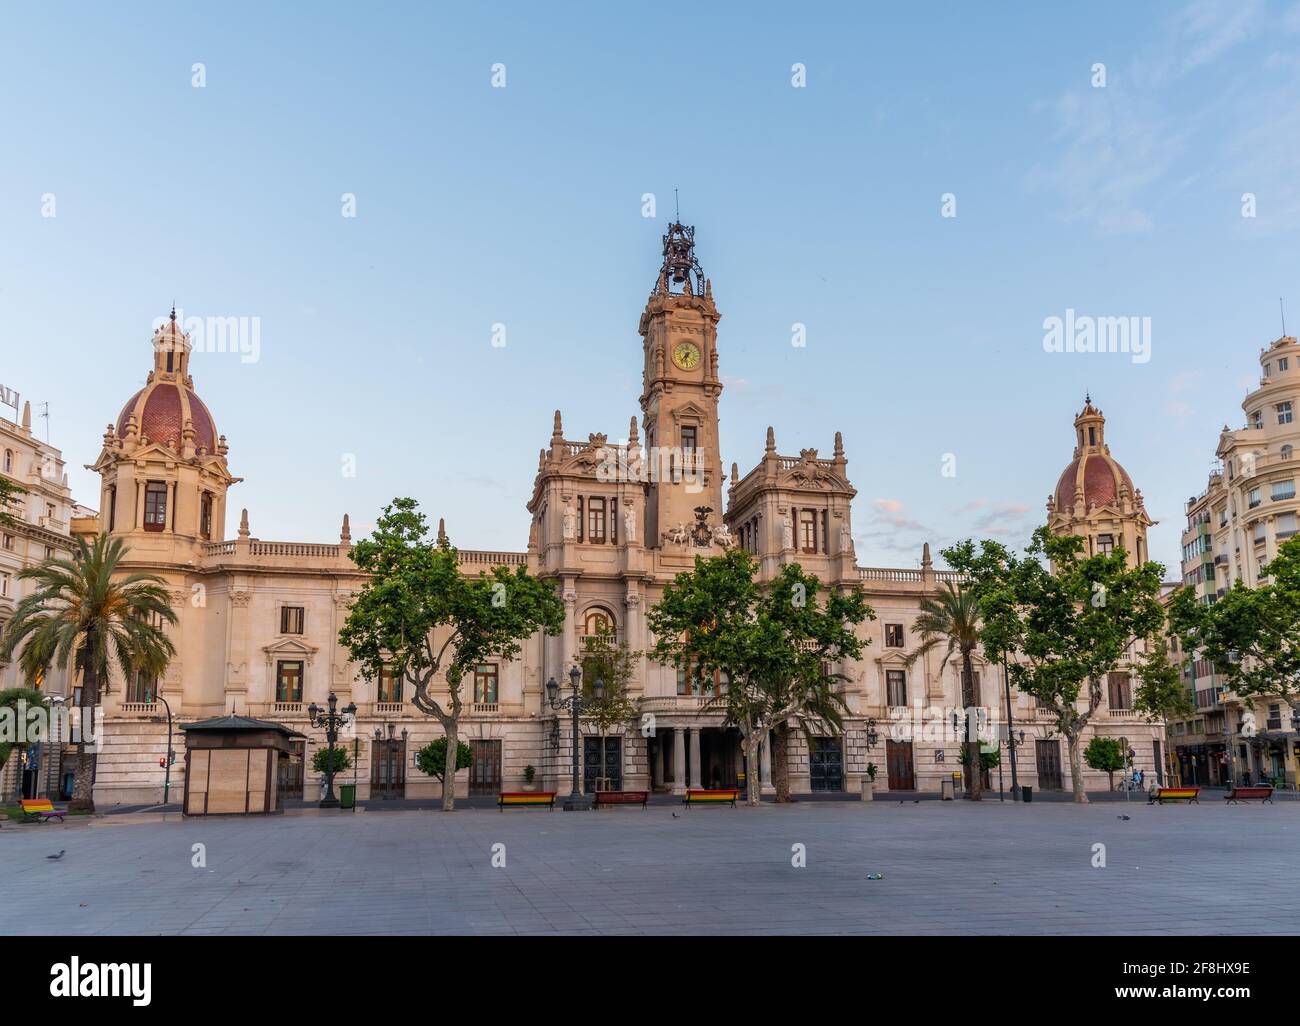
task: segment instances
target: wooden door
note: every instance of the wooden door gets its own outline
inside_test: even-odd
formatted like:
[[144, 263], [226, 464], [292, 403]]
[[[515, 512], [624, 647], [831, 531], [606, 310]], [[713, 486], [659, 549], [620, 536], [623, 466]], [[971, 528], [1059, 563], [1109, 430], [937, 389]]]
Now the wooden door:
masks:
[[887, 740], [887, 767], [889, 790], [915, 790], [915, 783], [913, 760], [912, 743]]
[[285, 799], [301, 800], [304, 796], [304, 775], [305, 741], [290, 741], [290, 750], [287, 756], [277, 760], [277, 781], [278, 799], [277, 806], [282, 808]]
[[372, 740], [371, 798], [384, 799], [399, 798], [404, 797], [406, 745], [404, 741], [395, 739]]
[[478, 739], [469, 741], [473, 757], [470, 769], [469, 794], [473, 796], [497, 795], [501, 789], [502, 742], [498, 740], [487, 740]]
[[1059, 741], [1038, 739], [1035, 744], [1038, 779], [1038, 785], [1041, 790], [1059, 790], [1063, 789]]

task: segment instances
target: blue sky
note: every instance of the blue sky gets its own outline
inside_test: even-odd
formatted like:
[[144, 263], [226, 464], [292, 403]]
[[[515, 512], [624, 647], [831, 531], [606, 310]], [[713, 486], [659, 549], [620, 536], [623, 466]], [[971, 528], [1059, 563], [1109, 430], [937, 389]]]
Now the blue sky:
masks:
[[[413, 494], [462, 547], [519, 549], [526, 543], [530, 484], [557, 405], [571, 439], [599, 430], [621, 439], [640, 392], [639, 314], [654, 279], [675, 186], [720, 308], [723, 459], [749, 469], [771, 423], [783, 454], [844, 437], [855, 487], [854, 531], [862, 564], [915, 566], [925, 539], [936, 549], [968, 534], [1023, 542], [1072, 452], [1072, 419], [1087, 388], [1108, 417], [1108, 439], [1159, 521], [1151, 554], [1175, 566], [1185, 498], [1202, 490], [1221, 425], [1237, 426], [1260, 347], [1280, 335], [1278, 297], [1287, 295], [1299, 326], [1300, 6], [1242, 0], [1191, 4], [706, 4], [654, 9], [613, 3], [341, 5], [4, 5], [0, 65], [0, 381], [51, 407], [51, 439], [74, 465], [73, 491], [93, 504], [99, 437], [150, 368], [149, 327], [175, 300], [187, 315], [260, 317], [260, 359], [205, 352], [193, 358], [194, 381], [232, 447], [231, 535], [242, 505], [262, 539], [331, 540], [345, 510], [362, 529], [394, 494]], [[1044, 353], [1043, 321], [1070, 308], [1087, 315], [1151, 317], [1151, 356]], [[341, 217], [341, 194], [355, 194], [357, 217]], [[658, 218], [641, 216], [645, 192], [657, 195]], [[792, 324], [807, 325], [807, 347], [791, 346]], [[941, 217], [942, 194], [956, 195], [956, 218]], [[1242, 194], [1255, 194], [1258, 216], [1242, 217]], [[491, 87], [493, 64], [506, 65], [506, 88]], [[793, 64], [806, 66], [806, 87], [791, 86]], [[944, 453], [956, 455], [956, 477], [942, 476]], [[490, 344], [495, 323], [506, 325], [506, 346]], [[192, 87], [194, 63], [205, 65], [206, 86]]]

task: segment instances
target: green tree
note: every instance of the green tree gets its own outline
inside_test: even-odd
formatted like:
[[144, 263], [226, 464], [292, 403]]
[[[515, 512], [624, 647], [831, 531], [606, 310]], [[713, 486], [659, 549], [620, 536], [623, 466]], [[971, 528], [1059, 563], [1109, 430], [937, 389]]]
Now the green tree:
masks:
[[313, 756], [313, 769], [318, 773], [323, 774], [327, 772], [330, 762], [330, 753], [333, 753], [333, 771], [336, 776], [350, 768], [352, 764], [351, 758], [345, 748], [339, 747], [321, 747], [316, 750]]
[[750, 553], [737, 548], [713, 558], [696, 557], [693, 570], [679, 573], [647, 616], [656, 640], [652, 655], [683, 670], [696, 689], [707, 695], [706, 709], [724, 709], [727, 722], [740, 728], [746, 752], [748, 802], [752, 807], [760, 801], [759, 748], [764, 734], [793, 718], [808, 736], [841, 730], [845, 706], [839, 686], [847, 677], [830, 669], [835, 662], [860, 658], [864, 645], [853, 628], [874, 615], [860, 590], [831, 591], [820, 602], [821, 582], [796, 564], [786, 564], [772, 582], [761, 589], [754, 580], [756, 564]]
[[[442, 781], [447, 770], [447, 738], [445, 736], [436, 739], [417, 751], [415, 761], [417, 768], [427, 775]], [[473, 759], [471, 746], [463, 742], [458, 742], [457, 746], [455, 772], [471, 767]]]
[[25, 490], [14, 482], [0, 475], [0, 527], [13, 527], [18, 524], [14, 513], [17, 508], [19, 496], [26, 494]]
[[1114, 790], [1113, 772], [1123, 769], [1125, 762], [1125, 753], [1118, 738], [1094, 736], [1085, 749], [1083, 758], [1087, 766], [1095, 770], [1107, 772], [1110, 790]]
[[979, 756], [978, 719], [976, 711], [982, 704], [972, 665], [972, 653], [981, 645], [979, 600], [974, 588], [946, 581], [941, 584], [937, 597], [924, 597], [920, 604], [920, 613], [912, 629], [920, 636], [922, 643], [907, 659], [908, 666], [942, 644], [945, 650], [940, 666], [941, 672], [955, 655], [959, 660], [965, 725], [962, 744], [964, 768], [971, 799], [978, 802], [982, 797], [982, 779], [976, 767]]
[[1181, 588], [1170, 600], [1170, 622], [1189, 656], [1198, 652], [1224, 676], [1227, 686], [1253, 708], [1256, 700], [1278, 698], [1295, 707], [1300, 704], [1300, 535], [1284, 543], [1273, 560], [1260, 568], [1262, 584], [1252, 589], [1239, 580], [1218, 601], [1208, 607], [1199, 603], [1192, 589]]
[[984, 650], [1015, 653], [1009, 670], [1015, 687], [1052, 711], [1057, 732], [1067, 739], [1075, 802], [1086, 802], [1080, 737], [1101, 704], [1107, 674], [1124, 666], [1134, 671], [1138, 684], [1132, 706], [1152, 721], [1187, 708], [1185, 691], [1177, 686], [1177, 669], [1167, 661], [1164, 642], [1165, 612], [1159, 598], [1163, 566], [1151, 561], [1130, 569], [1123, 549], [1083, 558], [1083, 539], [1076, 536], [1057, 537], [1043, 526], [1036, 531], [1023, 559], [995, 542], [983, 542], [977, 554], [971, 542], [958, 547], [957, 569], [970, 573], [980, 601]]
[[51, 559], [19, 571], [18, 579], [33, 581], [34, 589], [19, 601], [0, 641], [0, 659], [9, 659], [15, 652], [28, 681], [48, 672], [52, 665], [71, 666], [82, 675], [81, 721], [77, 739], [77, 765], [71, 811], [94, 811], [88, 736], [92, 734], [99, 690], [115, 668], [125, 676], [140, 672], [156, 678], [164, 672], [176, 650], [161, 625], [177, 623], [162, 579], [150, 573], [126, 573], [120, 568], [128, 550], [121, 539], [100, 534], [90, 543], [79, 537], [71, 559]]
[[[463, 682], [477, 664], [493, 659], [506, 663], [518, 654], [522, 642], [540, 630], [552, 636], [561, 632], [565, 611], [551, 584], [532, 578], [525, 567], [496, 567], [473, 578], [461, 574], [458, 554], [441, 531], [436, 541], [429, 541], [426, 519], [412, 498], [396, 498], [383, 512], [372, 535], [353, 546], [351, 558], [369, 577], [354, 602], [339, 637], [363, 672], [375, 679], [386, 668], [413, 688], [412, 703], [422, 712], [437, 719], [450, 742], [444, 771], [442, 806], [448, 812], [454, 808], [456, 743], [464, 704]], [[446, 679], [447, 699], [435, 699], [429, 691], [440, 671]]]
[[[11, 755], [29, 747], [31, 739], [26, 737], [26, 711], [33, 708], [45, 708], [48, 715], [48, 696], [36, 688], [19, 687], [0, 691], [0, 725], [9, 719], [16, 729], [13, 740], [3, 740], [4, 733], [0, 733], [0, 771], [6, 765]], [[21, 795], [21, 777], [16, 773], [17, 792]]]

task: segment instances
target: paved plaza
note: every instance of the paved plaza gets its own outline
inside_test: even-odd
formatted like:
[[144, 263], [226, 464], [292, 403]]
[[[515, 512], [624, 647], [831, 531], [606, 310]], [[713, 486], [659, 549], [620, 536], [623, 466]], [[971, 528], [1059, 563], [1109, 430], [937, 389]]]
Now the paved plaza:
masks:
[[[177, 815], [136, 814], [0, 829], [0, 858], [6, 885], [0, 912], [0, 934], [105, 934], [601, 934], [1294, 933], [1300, 925], [1300, 900], [1291, 884], [1300, 832], [1300, 802], [1280, 801], [1274, 806], [1151, 806], [1105, 802], [1092, 805], [876, 801], [688, 810], [664, 806], [583, 813], [538, 810], [291, 813], [266, 819], [183, 820]], [[1242, 890], [1242, 880], [1275, 881], [1277, 886]], [[1106, 868], [1093, 868], [1097, 844], [1105, 845]], [[795, 845], [803, 845], [807, 867], [794, 868]], [[194, 867], [194, 845], [202, 845], [207, 866]]]

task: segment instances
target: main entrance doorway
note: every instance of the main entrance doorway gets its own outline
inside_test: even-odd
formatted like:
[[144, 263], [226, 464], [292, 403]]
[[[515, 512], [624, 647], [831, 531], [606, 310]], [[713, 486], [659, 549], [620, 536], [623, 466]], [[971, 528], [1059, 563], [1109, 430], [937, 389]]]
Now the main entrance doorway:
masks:
[[809, 743], [810, 789], [814, 792], [837, 792], [843, 790], [843, 743], [841, 738], [811, 737]]
[[470, 796], [485, 796], [499, 794], [501, 787], [502, 740], [475, 739], [470, 741], [472, 760], [470, 769], [469, 790]]
[[277, 760], [277, 777], [278, 807], [283, 808], [284, 799], [302, 800], [304, 796], [304, 778], [305, 740], [291, 741], [288, 756]]
[[889, 790], [915, 790], [915, 782], [912, 743], [887, 740], [886, 747], [888, 782]]
[[405, 789], [405, 764], [406, 742], [400, 739], [377, 739], [372, 741], [371, 799], [391, 799], [404, 797]]
[[1059, 741], [1038, 739], [1035, 744], [1039, 790], [1063, 790]]

